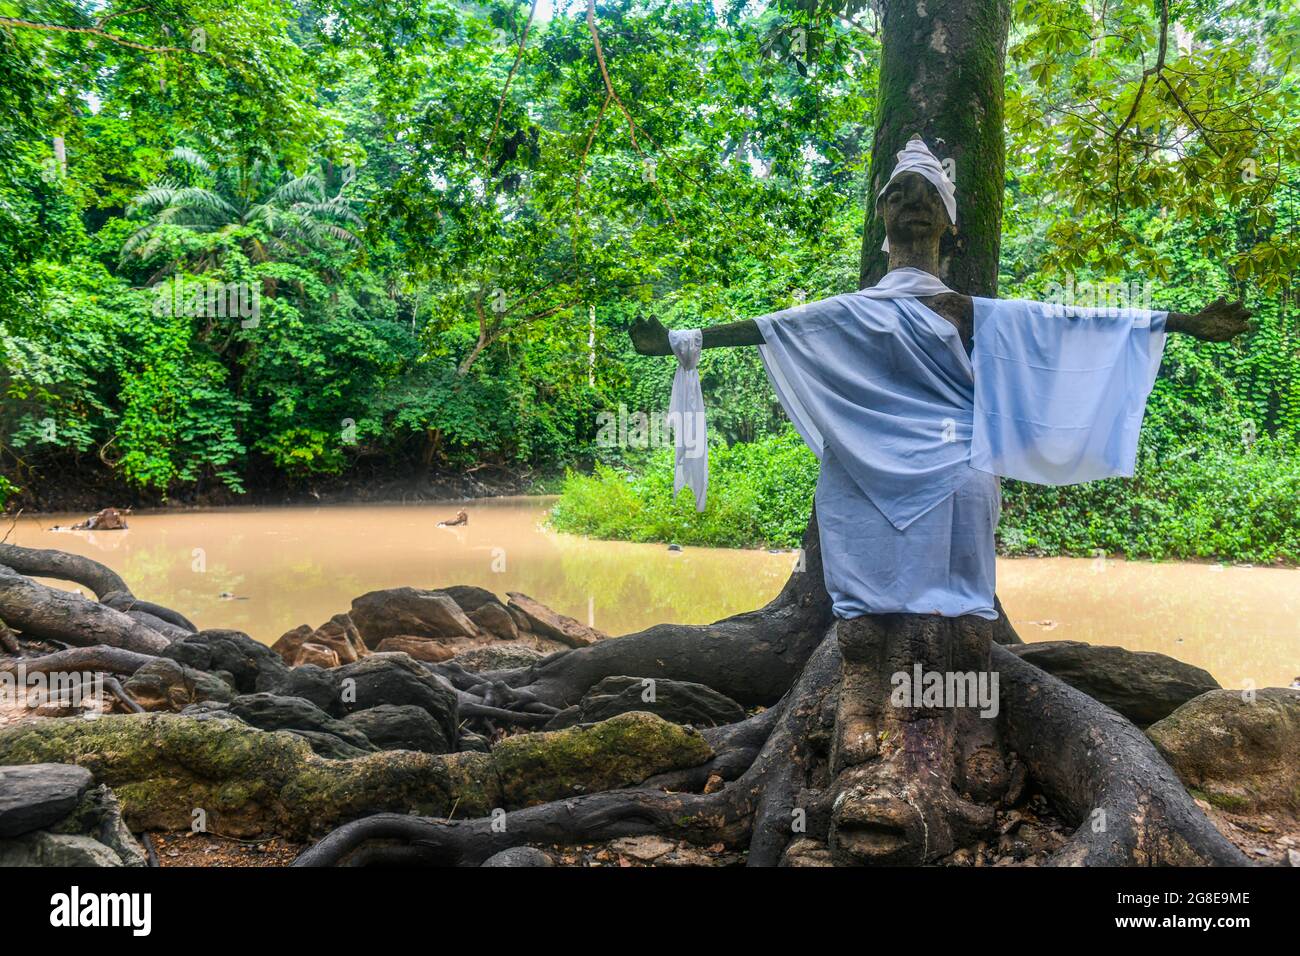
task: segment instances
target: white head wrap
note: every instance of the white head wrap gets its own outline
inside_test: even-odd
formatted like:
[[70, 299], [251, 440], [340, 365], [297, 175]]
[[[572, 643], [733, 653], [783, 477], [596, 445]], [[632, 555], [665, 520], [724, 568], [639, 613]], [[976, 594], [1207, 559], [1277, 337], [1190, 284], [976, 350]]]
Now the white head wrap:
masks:
[[[898, 162], [885, 186], [877, 196], [882, 196], [891, 182], [905, 172], [914, 172], [921, 175], [933, 184], [939, 193], [951, 222], [956, 223], [956, 201], [954, 184], [946, 176], [942, 165], [919, 137], [914, 137], [908, 141], [904, 149], [896, 154]], [[888, 237], [882, 245], [882, 251], [889, 252]]]

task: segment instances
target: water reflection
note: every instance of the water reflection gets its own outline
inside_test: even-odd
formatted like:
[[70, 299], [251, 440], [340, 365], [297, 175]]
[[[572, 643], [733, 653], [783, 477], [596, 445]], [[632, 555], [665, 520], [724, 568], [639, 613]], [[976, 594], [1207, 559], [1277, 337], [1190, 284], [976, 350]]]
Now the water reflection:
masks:
[[[368, 590], [407, 585], [424, 587], [474, 583], [499, 594], [519, 590], [616, 636], [663, 622], [705, 623], [763, 605], [779, 591], [795, 560], [792, 554], [693, 548], [671, 553], [662, 545], [601, 542], [557, 534], [543, 527], [546, 499], [518, 498], [443, 505], [304, 508], [250, 508], [132, 515], [126, 532], [52, 532], [50, 525], [72, 523], [68, 517], [21, 518], [8, 540], [29, 547], [53, 547], [93, 557], [120, 572], [140, 597], [174, 607], [203, 627], [240, 628], [266, 644], [300, 623], [318, 625]], [[1069, 639], [1159, 651], [1206, 668], [1227, 686], [1284, 686], [1300, 672], [1300, 570], [1070, 559], [1011, 559], [998, 561], [999, 593], [1025, 640]], [[470, 521], [463, 527], [436, 527], [464, 507]]]

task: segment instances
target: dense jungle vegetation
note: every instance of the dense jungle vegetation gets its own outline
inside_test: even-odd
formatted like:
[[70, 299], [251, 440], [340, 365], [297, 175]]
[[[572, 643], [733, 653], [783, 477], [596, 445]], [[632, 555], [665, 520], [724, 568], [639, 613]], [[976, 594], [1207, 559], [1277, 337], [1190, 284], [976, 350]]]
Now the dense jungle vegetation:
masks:
[[[642, 312], [680, 329], [750, 317], [856, 287], [880, 40], [867, 2], [444, 2], [440, 0], [167, 0], [142, 6], [116, 0], [0, 0], [0, 498], [10, 509], [65, 506], [68, 487], [96, 488], [104, 504], [237, 501], [262, 491], [291, 494], [382, 479], [425, 485], [434, 475], [471, 471], [562, 484], [557, 526], [604, 536], [703, 544], [793, 546], [806, 521], [817, 464], [788, 427], [753, 350], [708, 353], [702, 363], [714, 473], [709, 511], [671, 500], [671, 454], [641, 437], [636, 416], [666, 409], [673, 363], [634, 356], [624, 330]], [[1042, 297], [1063, 286], [1123, 289], [1152, 306], [1193, 311], [1220, 295], [1244, 298], [1257, 317], [1244, 342], [1213, 346], [1171, 338], [1148, 413], [1137, 477], [1060, 490], [1004, 483], [1004, 550], [1300, 561], [1300, 325], [1293, 276], [1300, 262], [1300, 14], [1288, 0], [1162, 3], [1016, 0], [1007, 79], [1008, 169], [1000, 295]], [[610, 416], [632, 422], [609, 441]]]

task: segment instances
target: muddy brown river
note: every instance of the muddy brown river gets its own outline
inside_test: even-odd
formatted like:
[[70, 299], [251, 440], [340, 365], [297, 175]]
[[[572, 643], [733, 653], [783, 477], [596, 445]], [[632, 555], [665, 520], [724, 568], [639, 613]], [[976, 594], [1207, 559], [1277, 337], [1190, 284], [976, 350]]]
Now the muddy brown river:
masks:
[[[507, 498], [448, 504], [257, 508], [135, 514], [126, 532], [50, 531], [52, 524], [72, 524], [85, 515], [21, 517], [8, 539], [23, 546], [56, 548], [92, 557], [122, 574], [138, 596], [178, 609], [201, 627], [237, 628], [268, 644], [298, 624], [319, 625], [367, 590], [407, 585], [426, 588], [469, 583], [497, 592], [522, 591], [571, 616], [617, 636], [663, 622], [705, 623], [764, 604], [778, 592], [796, 559], [792, 553], [700, 548], [672, 552], [662, 545], [596, 541], [557, 533], [544, 526], [547, 498]], [[1300, 569], [1224, 567], [1211, 564], [1128, 562], [1113, 559], [1019, 558], [998, 561], [998, 591], [1015, 626], [1026, 641], [1071, 639], [1161, 652], [1208, 669], [1224, 686], [1287, 686], [1300, 672]], [[437, 528], [463, 508], [470, 518], [466, 527]]]

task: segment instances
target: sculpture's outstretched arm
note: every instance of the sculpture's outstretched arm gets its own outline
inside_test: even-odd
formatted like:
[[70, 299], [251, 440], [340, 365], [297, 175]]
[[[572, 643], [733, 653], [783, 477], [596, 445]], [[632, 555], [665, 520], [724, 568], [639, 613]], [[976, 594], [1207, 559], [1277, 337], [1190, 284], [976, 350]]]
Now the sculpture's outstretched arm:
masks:
[[1169, 312], [1165, 328], [1172, 332], [1180, 332], [1204, 341], [1215, 342], [1226, 342], [1247, 331], [1250, 327], [1251, 312], [1245, 308], [1241, 300], [1229, 303], [1222, 296], [1196, 314]]
[[[762, 345], [764, 340], [757, 324], [752, 320], [744, 320], [736, 322], [704, 328], [702, 348], [711, 348]], [[669, 344], [668, 331], [656, 317], [636, 321], [629, 330], [636, 352], [645, 355], [671, 355], [672, 351]]]

